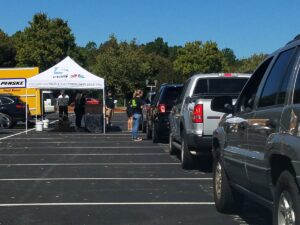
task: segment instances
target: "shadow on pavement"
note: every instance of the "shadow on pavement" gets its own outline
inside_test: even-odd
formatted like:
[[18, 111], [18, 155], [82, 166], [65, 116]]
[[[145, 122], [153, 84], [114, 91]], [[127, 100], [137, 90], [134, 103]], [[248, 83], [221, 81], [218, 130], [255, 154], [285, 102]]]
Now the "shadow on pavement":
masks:
[[255, 225], [268, 225], [272, 224], [272, 212], [268, 209], [252, 201], [247, 198], [245, 198], [245, 201], [243, 206], [239, 214], [237, 215], [240, 217], [248, 224]]
[[122, 132], [122, 130], [120, 126], [110, 126], [108, 127], [107, 127], [106, 131], [109, 132]]

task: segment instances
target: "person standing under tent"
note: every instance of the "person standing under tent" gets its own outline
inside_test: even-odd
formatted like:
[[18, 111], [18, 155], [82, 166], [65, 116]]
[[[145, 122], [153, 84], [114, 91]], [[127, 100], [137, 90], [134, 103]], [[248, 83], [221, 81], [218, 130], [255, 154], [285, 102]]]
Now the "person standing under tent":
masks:
[[132, 100], [131, 101], [131, 105], [133, 113], [133, 122], [132, 133], [132, 137], [133, 141], [142, 141], [142, 139], [138, 137], [138, 134], [139, 124], [142, 114], [142, 108], [143, 102], [141, 98], [143, 95], [143, 91], [139, 89], [137, 89], [134, 94], [134, 96]]
[[67, 118], [68, 118], [68, 110], [69, 96], [64, 93], [66, 92], [62, 91], [61, 90], [61, 94], [59, 96], [57, 101], [59, 110], [59, 117], [60, 119]]
[[111, 126], [111, 121], [114, 107], [115, 107], [114, 99], [112, 95], [112, 92], [110, 91], [108, 91], [107, 96], [105, 101], [106, 105], [105, 108], [105, 112], [106, 124], [108, 127]]
[[86, 101], [85, 97], [83, 93], [80, 92], [76, 94], [75, 101], [75, 105], [74, 109], [75, 115], [75, 128], [77, 131], [80, 127], [81, 129], [81, 124], [82, 118], [85, 113], [85, 105]]

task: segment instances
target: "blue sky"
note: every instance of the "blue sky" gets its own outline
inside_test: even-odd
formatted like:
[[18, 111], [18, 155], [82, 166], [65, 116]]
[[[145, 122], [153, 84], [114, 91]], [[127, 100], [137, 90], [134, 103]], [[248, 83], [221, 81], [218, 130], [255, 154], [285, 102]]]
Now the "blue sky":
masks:
[[138, 43], [146, 43], [152, 41], [157, 37], [162, 37], [171, 45], [183, 45], [188, 41], [200, 40], [205, 41], [209, 40], [216, 41], [220, 48], [232, 48], [238, 58], [248, 57], [254, 53], [270, 53], [284, 45], [295, 36], [300, 33], [299, 19], [300, 1], [296, 0], [175, 0], [84, 0], [2, 0], [0, 14], [0, 28], [10, 35], [28, 26], [28, 22], [32, 20], [33, 15], [38, 12], [46, 13], [51, 18], [59, 17], [67, 21], [76, 39], [76, 43], [81, 46], [85, 46], [88, 41], [93, 41], [99, 44], [107, 40], [110, 34], [114, 34], [120, 40], [129, 41], [136, 37]]

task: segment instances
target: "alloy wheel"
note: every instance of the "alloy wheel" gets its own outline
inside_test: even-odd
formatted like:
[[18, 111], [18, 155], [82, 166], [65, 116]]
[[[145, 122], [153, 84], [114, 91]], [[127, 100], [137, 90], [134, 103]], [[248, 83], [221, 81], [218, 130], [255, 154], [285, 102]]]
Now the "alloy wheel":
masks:
[[215, 170], [215, 189], [218, 200], [219, 199], [221, 198], [222, 190], [222, 167], [220, 163], [221, 162], [217, 162], [217, 164]]
[[278, 217], [278, 225], [295, 225], [296, 218], [295, 216], [295, 212], [293, 208], [293, 201], [289, 192], [285, 191], [284, 190], [281, 194], [279, 201], [278, 212], [277, 211]]

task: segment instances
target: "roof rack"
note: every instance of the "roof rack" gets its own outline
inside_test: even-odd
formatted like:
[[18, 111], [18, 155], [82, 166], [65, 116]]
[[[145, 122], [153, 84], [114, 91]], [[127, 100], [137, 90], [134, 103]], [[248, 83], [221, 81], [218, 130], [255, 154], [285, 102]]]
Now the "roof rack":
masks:
[[299, 35], [295, 36], [293, 40], [289, 41], [286, 45], [287, 45], [295, 41], [300, 40], [300, 34], [297, 34]]

